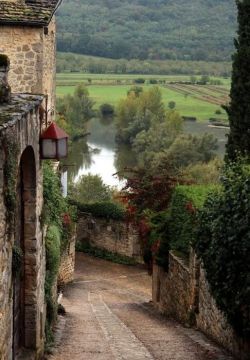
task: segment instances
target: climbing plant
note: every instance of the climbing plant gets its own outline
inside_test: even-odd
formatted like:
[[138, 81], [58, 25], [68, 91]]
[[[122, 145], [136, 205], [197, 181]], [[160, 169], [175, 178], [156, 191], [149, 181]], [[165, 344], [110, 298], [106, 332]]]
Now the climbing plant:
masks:
[[[158, 249], [160, 245], [160, 241], [164, 232], [164, 213], [169, 206], [174, 188], [180, 183], [184, 183], [183, 179], [172, 176], [169, 169], [165, 168], [160, 175], [153, 175], [149, 173], [145, 169], [133, 170], [129, 170], [131, 175], [127, 180], [126, 184], [121, 193], [121, 199], [126, 207], [128, 220], [137, 223], [139, 230], [140, 239], [144, 254], [144, 260], [148, 265], [149, 272], [151, 272], [153, 259], [158, 253]], [[164, 249], [164, 254], [167, 254], [169, 248], [166, 245]]]
[[53, 169], [51, 162], [44, 162], [43, 167], [43, 187], [44, 205], [42, 213], [42, 218], [44, 225], [47, 225], [47, 232], [45, 241], [46, 251], [46, 267], [45, 290], [45, 298], [47, 307], [46, 330], [46, 344], [48, 348], [53, 341], [53, 334], [52, 330], [57, 314], [57, 305], [53, 295], [59, 267], [61, 255], [66, 248], [72, 235], [74, 229], [75, 211], [73, 206], [69, 204], [67, 199], [64, 198], [62, 194], [60, 180], [58, 174]]
[[200, 257], [203, 261], [209, 283], [210, 284], [212, 293], [219, 307], [226, 315], [228, 320], [238, 334], [245, 337], [250, 337], [250, 288], [249, 284], [250, 264], [250, 168], [246, 161], [240, 161], [240, 162], [228, 165], [224, 172], [222, 179], [222, 188], [209, 196], [202, 211], [199, 213], [199, 222], [197, 234], [197, 250]]
[[3, 171], [4, 175], [4, 200], [7, 211], [7, 221], [9, 229], [9, 232], [12, 232], [14, 228], [14, 222], [16, 206], [16, 183], [18, 176], [18, 161], [19, 147], [16, 141], [8, 136], [7, 136], [2, 139], [2, 147], [4, 151], [5, 157], [4, 167]]

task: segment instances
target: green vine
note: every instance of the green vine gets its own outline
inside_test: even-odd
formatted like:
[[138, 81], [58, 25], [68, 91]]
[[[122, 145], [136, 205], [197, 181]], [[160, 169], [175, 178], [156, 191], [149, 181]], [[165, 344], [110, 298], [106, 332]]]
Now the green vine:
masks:
[[250, 288], [249, 284], [250, 264], [250, 171], [249, 165], [242, 162], [233, 164], [229, 164], [224, 171], [222, 178], [222, 188], [209, 196], [199, 216], [196, 248], [199, 255], [203, 262], [212, 293], [216, 301], [218, 306], [225, 314], [229, 322], [239, 336], [250, 339]]
[[4, 200], [7, 211], [7, 222], [9, 225], [9, 231], [12, 232], [14, 227], [15, 214], [16, 208], [16, 184], [18, 173], [18, 161], [19, 147], [17, 143], [8, 137], [5, 137], [2, 143], [5, 155], [4, 172]]

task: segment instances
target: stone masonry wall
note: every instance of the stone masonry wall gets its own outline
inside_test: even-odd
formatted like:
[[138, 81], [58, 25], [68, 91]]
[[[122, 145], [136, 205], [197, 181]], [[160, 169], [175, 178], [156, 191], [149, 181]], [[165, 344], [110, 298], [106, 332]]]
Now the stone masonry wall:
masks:
[[249, 360], [250, 348], [250, 343], [238, 338], [227, 321], [224, 315], [218, 308], [214, 299], [211, 294], [209, 285], [203, 267], [197, 259], [195, 254], [191, 251], [189, 266], [183, 263], [183, 260], [171, 253], [169, 256], [169, 271], [165, 272], [162, 268], [154, 264], [153, 271], [153, 279], [152, 283], [153, 301], [155, 307], [163, 313], [184, 323], [188, 323], [192, 325], [196, 324], [196, 327], [212, 338], [232, 353], [239, 359], [244, 360]]
[[27, 93], [48, 95], [48, 117], [50, 121], [52, 116], [53, 118], [55, 107], [55, 48], [56, 44], [55, 39], [55, 34], [56, 30], [55, 25], [55, 18], [53, 18], [48, 27], [48, 34], [44, 34], [44, 28], [40, 27], [14, 26], [0, 25], [0, 52], [8, 55], [10, 62], [9, 82], [14, 93]]
[[191, 296], [190, 281], [190, 272], [188, 266], [184, 262], [184, 261], [178, 258], [171, 253], [169, 257], [169, 272], [167, 273], [161, 268], [154, 264], [153, 275], [153, 301], [159, 311], [169, 316], [177, 319], [184, 323], [188, 322], [189, 316], [190, 300]]
[[250, 343], [238, 338], [234, 332], [232, 328], [228, 323], [224, 315], [218, 308], [214, 299], [211, 294], [209, 285], [206, 279], [205, 269], [201, 268], [199, 282], [199, 310], [197, 318], [197, 324], [198, 328], [208, 335], [213, 338], [223, 346], [238, 357], [240, 359], [246, 360], [250, 358]]
[[133, 258], [138, 262], [142, 262], [142, 258], [139, 237], [137, 229], [130, 224], [128, 224], [123, 221], [111, 220], [96, 218], [94, 218], [89, 215], [82, 215], [78, 221], [77, 230], [77, 241], [82, 242], [89, 242], [92, 246], [106, 250]]
[[[39, 107], [43, 99], [41, 96], [20, 95], [12, 97], [11, 103], [0, 106], [0, 360], [12, 360], [13, 332], [13, 287], [12, 264], [12, 254], [16, 233], [8, 229], [7, 209], [5, 203], [6, 182], [4, 176], [4, 168], [7, 160], [3, 142], [8, 138], [18, 145], [17, 162], [19, 169], [22, 165], [23, 180], [24, 226], [24, 245], [25, 249], [24, 256], [25, 277], [24, 302], [24, 326], [23, 333], [25, 341], [25, 347], [31, 351], [29, 359], [37, 359], [42, 356], [44, 344], [44, 332], [46, 311], [44, 300], [45, 254], [44, 239], [39, 220], [42, 207], [42, 181], [41, 166], [39, 154], [39, 140], [40, 130]], [[21, 213], [17, 213], [16, 218], [21, 217]]]
[[75, 247], [76, 237], [74, 233], [65, 251], [64, 252], [61, 257], [61, 261], [58, 274], [58, 286], [60, 287], [72, 281], [73, 279], [75, 264]]

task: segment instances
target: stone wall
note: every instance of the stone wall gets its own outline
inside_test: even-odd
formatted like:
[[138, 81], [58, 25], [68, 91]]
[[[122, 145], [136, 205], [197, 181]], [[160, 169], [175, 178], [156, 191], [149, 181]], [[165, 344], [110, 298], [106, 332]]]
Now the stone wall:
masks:
[[133, 258], [138, 262], [142, 262], [142, 257], [139, 237], [138, 231], [134, 226], [123, 221], [111, 220], [96, 218], [86, 214], [79, 217], [77, 228], [77, 242], [89, 242], [92, 246], [106, 250]]
[[189, 268], [184, 262], [184, 261], [178, 258], [171, 253], [169, 259], [169, 272], [167, 273], [161, 268], [155, 265], [153, 271], [153, 302], [160, 312], [164, 313], [168, 316], [175, 318], [183, 322], [188, 322], [189, 318], [189, 313], [191, 293], [190, 288], [190, 273]]
[[65, 285], [73, 280], [74, 271], [75, 265], [75, 247], [76, 237], [75, 233], [74, 233], [66, 249], [62, 255], [58, 274], [58, 286], [59, 288]]
[[[0, 106], [0, 360], [12, 360], [13, 336], [13, 313], [14, 277], [12, 271], [12, 264], [13, 246], [20, 234], [20, 224], [22, 220], [23, 242], [24, 249], [22, 261], [24, 269], [24, 284], [22, 301], [24, 314], [24, 327], [22, 331], [23, 343], [27, 350], [30, 350], [29, 359], [39, 358], [43, 354], [45, 320], [46, 312], [44, 300], [45, 254], [44, 238], [40, 224], [40, 218], [42, 206], [42, 181], [41, 164], [39, 154], [39, 145], [40, 127], [39, 108], [43, 100], [42, 96], [26, 95], [17, 95], [12, 97], [10, 102]], [[12, 174], [14, 181], [13, 187], [11, 191], [22, 196], [22, 200], [18, 203], [14, 222], [11, 227], [9, 219], [10, 214], [6, 204], [6, 191], [10, 185], [5, 178], [6, 165], [9, 160], [17, 162]], [[12, 160], [6, 157], [6, 144], [7, 138], [10, 144], [15, 144], [17, 152]], [[23, 180], [18, 182], [18, 178]]]
[[0, 53], [7, 54], [10, 60], [10, 68], [9, 81], [13, 93], [28, 93], [48, 95], [48, 111], [50, 121], [54, 114], [55, 104], [55, 45], [56, 47], [55, 36], [56, 29], [55, 26], [55, 18], [52, 19], [45, 34], [44, 27], [16, 26], [0, 25]]
[[169, 271], [167, 272], [155, 264], [153, 268], [153, 302], [156, 308], [166, 315], [174, 318], [184, 323], [195, 326], [228, 350], [239, 359], [244, 360], [249, 360], [250, 348], [250, 342], [239, 339], [227, 321], [224, 315], [218, 308], [214, 299], [211, 294], [209, 285], [203, 268], [193, 252], [191, 252], [189, 264], [185, 264], [183, 260], [171, 253], [169, 256]]

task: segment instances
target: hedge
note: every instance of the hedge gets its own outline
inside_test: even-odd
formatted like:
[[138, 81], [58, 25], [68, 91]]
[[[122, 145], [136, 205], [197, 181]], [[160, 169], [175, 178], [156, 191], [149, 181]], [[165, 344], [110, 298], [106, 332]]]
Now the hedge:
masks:
[[208, 194], [215, 190], [216, 186], [214, 185], [180, 185], [175, 188], [172, 198], [170, 206], [168, 210], [169, 214], [168, 223], [170, 247], [172, 249], [183, 253], [184, 254], [188, 255], [190, 247], [190, 245], [196, 243], [196, 222], [197, 210], [200, 210], [203, 206]]
[[109, 202], [101, 202], [86, 204], [81, 203], [74, 200], [70, 200], [71, 204], [76, 206], [79, 212], [88, 213], [89, 213], [93, 216], [99, 218], [111, 219], [116, 220], [124, 220], [125, 218], [125, 209], [120, 205], [115, 203]]
[[203, 262], [212, 293], [216, 301], [218, 306], [226, 315], [228, 320], [239, 336], [250, 339], [250, 227], [250, 169], [248, 164], [247, 166], [240, 164], [232, 164], [227, 167], [222, 177], [222, 187], [220, 191], [209, 196], [204, 206], [198, 217], [197, 240], [196, 249]]

